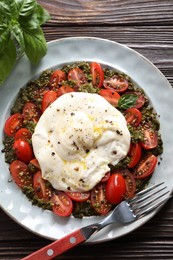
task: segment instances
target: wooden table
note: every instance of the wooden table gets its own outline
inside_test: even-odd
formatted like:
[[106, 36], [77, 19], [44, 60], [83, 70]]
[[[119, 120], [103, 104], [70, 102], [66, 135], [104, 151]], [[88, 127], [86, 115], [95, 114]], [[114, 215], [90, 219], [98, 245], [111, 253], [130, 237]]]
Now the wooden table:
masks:
[[[142, 54], [146, 57], [158, 67], [169, 81], [173, 85], [173, 0], [74, 0], [39, 0], [38, 2], [44, 6], [52, 15], [52, 19], [43, 27], [47, 41], [72, 36], [91, 36], [105, 38], [125, 44]], [[111, 259], [173, 259], [173, 199], [171, 199], [159, 213], [150, 221], [134, 232], [119, 239], [100, 244], [91, 245], [89, 246], [85, 245], [75, 248], [59, 257], [58, 259]], [[0, 209], [0, 259], [19, 259], [48, 244], [49, 241], [31, 233], [20, 226], [12, 220]]]

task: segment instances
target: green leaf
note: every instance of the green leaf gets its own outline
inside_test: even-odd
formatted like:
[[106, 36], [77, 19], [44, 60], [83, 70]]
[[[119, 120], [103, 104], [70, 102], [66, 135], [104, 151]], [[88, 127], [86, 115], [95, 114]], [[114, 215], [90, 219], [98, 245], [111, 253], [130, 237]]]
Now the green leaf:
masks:
[[38, 62], [47, 52], [47, 44], [43, 33], [41, 29], [42, 28], [39, 28], [35, 30], [25, 31], [24, 32], [25, 50], [25, 52], [30, 61], [34, 64], [38, 63]]
[[19, 14], [17, 6], [16, 0], [8, 0], [9, 2], [9, 4], [12, 16], [13, 20], [17, 20], [19, 15]]
[[7, 2], [9, 1], [1, 0], [0, 3], [0, 14], [4, 14], [5, 12], [5, 15], [10, 15], [11, 13], [10, 7], [8, 3]]
[[41, 5], [37, 4], [36, 10], [37, 12], [37, 20], [40, 26], [50, 19], [51, 17], [47, 11], [47, 10], [42, 7]]
[[32, 14], [36, 6], [37, 5], [36, 0], [15, 0], [17, 5], [18, 11], [20, 16], [27, 16], [31, 14], [31, 12]]
[[3, 24], [4, 25], [0, 25], [0, 53], [3, 51], [6, 46], [7, 43], [10, 38], [10, 30], [7, 25]]
[[2, 83], [8, 75], [13, 67], [15, 63], [16, 59], [16, 48], [12, 40], [9, 40], [6, 45], [6, 47], [0, 54], [0, 83]]
[[18, 24], [14, 24], [12, 28], [13, 29], [12, 32], [13, 37], [15, 38], [18, 43], [20, 47], [22, 53], [25, 49], [25, 44], [24, 40], [23, 31]]
[[19, 22], [23, 28], [26, 28], [30, 30], [36, 29], [46, 22], [46, 21], [50, 19], [50, 16], [48, 12], [43, 8], [39, 5], [37, 5], [34, 12], [30, 15], [26, 17], [22, 17], [24, 16], [19, 17]]
[[118, 107], [120, 108], [127, 109], [133, 107], [135, 104], [137, 99], [137, 95], [133, 94], [125, 94], [121, 96], [118, 102]]

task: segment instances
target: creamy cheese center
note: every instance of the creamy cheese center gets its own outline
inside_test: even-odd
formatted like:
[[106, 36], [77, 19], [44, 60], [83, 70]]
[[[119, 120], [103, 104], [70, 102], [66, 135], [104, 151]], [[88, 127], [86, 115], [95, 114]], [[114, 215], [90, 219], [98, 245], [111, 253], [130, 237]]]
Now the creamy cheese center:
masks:
[[128, 130], [126, 121], [123, 115], [100, 95], [80, 92], [66, 93], [60, 97], [48, 107], [42, 115], [35, 129], [32, 139], [34, 153], [40, 165], [43, 178], [49, 181], [55, 189], [66, 191], [87, 191], [93, 188], [103, 177], [109, 170], [108, 164], [115, 165], [127, 155], [130, 144], [130, 134]]

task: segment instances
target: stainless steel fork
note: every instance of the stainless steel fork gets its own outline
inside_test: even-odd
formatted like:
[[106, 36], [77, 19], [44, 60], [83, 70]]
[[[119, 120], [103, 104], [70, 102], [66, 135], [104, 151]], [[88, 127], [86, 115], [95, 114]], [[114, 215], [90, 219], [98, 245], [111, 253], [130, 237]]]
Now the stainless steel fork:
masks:
[[110, 214], [101, 221], [97, 223], [87, 226], [77, 230], [70, 234], [52, 243], [47, 246], [22, 259], [25, 260], [29, 260], [27, 259], [33, 260], [44, 259], [42, 260], [52, 259], [57, 256], [61, 254], [71, 248], [87, 240], [92, 235], [96, 233], [100, 230], [109, 225], [115, 223], [127, 224], [135, 221], [147, 215], [153, 211], [153, 210], [158, 209], [172, 196], [168, 194], [171, 192], [166, 189], [164, 182], [151, 186], [148, 188], [139, 192], [131, 199], [126, 200], [121, 202]]

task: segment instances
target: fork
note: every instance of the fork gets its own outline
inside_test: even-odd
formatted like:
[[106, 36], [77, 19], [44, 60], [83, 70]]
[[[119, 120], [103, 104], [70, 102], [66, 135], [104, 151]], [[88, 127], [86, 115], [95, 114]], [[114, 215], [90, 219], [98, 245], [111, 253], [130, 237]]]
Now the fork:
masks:
[[62, 238], [25, 257], [21, 260], [38, 260], [42, 259], [43, 260], [52, 259], [57, 256], [61, 254], [71, 248], [79, 244], [88, 240], [91, 235], [95, 234], [102, 229], [107, 226], [114, 223], [127, 224], [135, 221], [147, 215], [153, 211], [153, 210], [158, 209], [172, 196], [167, 193], [171, 193], [167, 190], [166, 192], [167, 185], [166, 187], [163, 181], [162, 183], [157, 184], [153, 185], [148, 188], [141, 191], [136, 194], [133, 198], [122, 201], [119, 205], [117, 205], [113, 211], [106, 217], [101, 221], [97, 223], [93, 224], [87, 226], [77, 230]]

